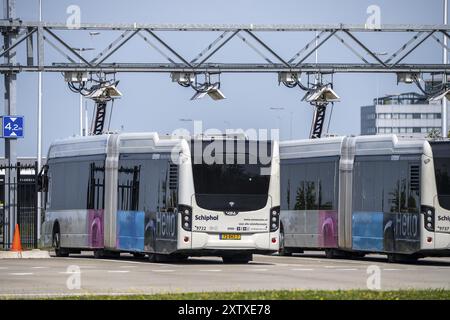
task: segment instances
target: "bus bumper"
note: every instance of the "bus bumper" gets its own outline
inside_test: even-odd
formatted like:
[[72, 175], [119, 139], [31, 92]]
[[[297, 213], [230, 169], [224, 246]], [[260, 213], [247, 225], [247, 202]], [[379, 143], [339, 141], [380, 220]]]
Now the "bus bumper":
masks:
[[192, 250], [200, 249], [223, 250], [268, 250], [272, 252], [278, 251], [279, 247], [279, 237], [278, 232], [268, 233], [241, 234], [241, 240], [221, 240], [219, 234], [210, 234], [206, 233], [192, 232]]

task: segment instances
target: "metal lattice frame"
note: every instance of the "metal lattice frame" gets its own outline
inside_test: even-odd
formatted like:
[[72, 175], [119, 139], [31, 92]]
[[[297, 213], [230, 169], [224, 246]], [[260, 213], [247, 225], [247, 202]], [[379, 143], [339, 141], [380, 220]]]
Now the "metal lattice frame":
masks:
[[[76, 30], [62, 23], [49, 23], [25, 22], [17, 20], [0, 20], [0, 28], [3, 34], [14, 34], [17, 40], [10, 46], [3, 46], [0, 57], [7, 56], [12, 52], [21, 50], [25, 47], [27, 59], [26, 65], [0, 63], [0, 72], [46, 71], [53, 72], [76, 71], [101, 72], [189, 72], [197, 73], [210, 72], [233, 72], [237, 73], [258, 72], [317, 72], [324, 73], [347, 72], [382, 72], [386, 73], [405, 72], [450, 72], [450, 65], [431, 63], [413, 64], [401, 63], [426, 41], [433, 41], [445, 48], [438, 35], [449, 37], [450, 26], [441, 25], [422, 26], [408, 25], [383, 25], [377, 29], [367, 28], [363, 25], [227, 25], [143, 24], [81, 24]], [[119, 32], [119, 36], [93, 59], [88, 60], [75, 50], [62, 35], [77, 30], [105, 30]], [[192, 59], [184, 56], [178, 52], [162, 38], [161, 32], [188, 32], [220, 32], [219, 36]], [[312, 40], [307, 43], [290, 59], [283, 58], [277, 51], [262, 40], [264, 33], [299, 32], [307, 33], [316, 32]], [[114, 53], [124, 48], [132, 38], [140, 38], [165, 58], [168, 63], [160, 63], [153, 61], [146, 63], [121, 63], [112, 61]], [[234, 38], [240, 39], [264, 59], [265, 63], [234, 63], [212, 62], [211, 59]], [[411, 34], [411, 38], [398, 48], [394, 48], [388, 59], [382, 60], [377, 53], [367, 47], [361, 40], [360, 34], [389, 33]], [[354, 63], [308, 63], [307, 59], [320, 47], [333, 38], [348, 48], [353, 57], [359, 59]], [[44, 64], [44, 42], [60, 53], [65, 61], [53, 61], [48, 64]], [[33, 47], [37, 42], [37, 49]]]

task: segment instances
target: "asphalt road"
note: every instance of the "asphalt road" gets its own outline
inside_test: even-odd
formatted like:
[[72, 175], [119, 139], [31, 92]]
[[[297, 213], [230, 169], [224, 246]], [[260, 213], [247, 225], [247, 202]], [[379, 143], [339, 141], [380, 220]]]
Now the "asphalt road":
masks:
[[290, 257], [268, 256], [255, 255], [254, 261], [246, 265], [226, 265], [218, 258], [192, 258], [183, 263], [153, 263], [123, 255], [118, 259], [96, 259], [89, 253], [81, 255], [74, 255], [68, 258], [34, 259], [0, 259], [0, 296], [11, 295], [21, 297], [90, 294], [122, 294], [176, 292], [222, 291], [278, 289], [367, 289], [367, 279], [371, 277], [369, 283], [377, 284], [377, 280], [373, 276], [379, 269], [381, 290], [416, 288], [443, 288], [450, 289], [450, 258], [432, 258], [419, 260], [417, 264], [389, 264], [383, 256], [372, 255], [359, 260], [327, 259], [320, 253], [312, 253]]

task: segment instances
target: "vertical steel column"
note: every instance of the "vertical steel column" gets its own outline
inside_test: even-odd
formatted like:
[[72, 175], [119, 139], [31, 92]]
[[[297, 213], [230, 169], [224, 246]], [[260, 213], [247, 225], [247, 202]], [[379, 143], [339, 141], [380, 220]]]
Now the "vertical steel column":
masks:
[[[15, 183], [17, 179], [15, 166], [17, 158], [16, 147], [16, 139], [5, 139], [5, 157], [11, 169], [5, 171], [5, 181], [11, 182], [5, 189], [5, 215], [7, 211], [8, 219], [8, 231], [10, 240], [8, 246], [10, 246], [13, 238], [14, 228], [17, 220], [16, 201], [16, 187]], [[5, 72], [4, 76], [5, 90], [5, 96], [4, 115], [16, 115], [16, 74], [13, 72]], [[4, 19], [15, 19], [15, 0], [4, 0]], [[9, 48], [14, 42], [17, 35], [17, 30], [9, 29], [3, 34], [5, 49]], [[5, 63], [11, 65], [16, 63], [16, 55], [15, 48], [5, 55]]]
[[[38, 97], [37, 120], [37, 158], [36, 173], [39, 173], [42, 165], [42, 73], [41, 70], [38, 74]], [[37, 197], [37, 206], [36, 204], [37, 212], [37, 239], [40, 240], [41, 228], [41, 212], [42, 196], [41, 192], [38, 192]], [[41, 66], [43, 64], [41, 50], [43, 50], [42, 28], [39, 28], [37, 35], [37, 40], [39, 56], [39, 65]], [[39, 0], [39, 22], [42, 23], [42, 2], [43, 1]]]
[[[447, 124], [448, 119], [447, 118], [447, 98], [444, 96], [442, 100], [442, 113], [441, 117], [442, 123], [442, 134], [441, 132], [442, 137], [447, 137], [448, 133]], [[447, 38], [444, 34], [444, 38], [443, 43], [444, 44], [443, 51], [443, 63], [447, 65]], [[448, 0], [444, 0], [444, 25], [447, 25], [448, 21]], [[445, 84], [447, 81], [447, 75], [444, 71], [442, 80]]]

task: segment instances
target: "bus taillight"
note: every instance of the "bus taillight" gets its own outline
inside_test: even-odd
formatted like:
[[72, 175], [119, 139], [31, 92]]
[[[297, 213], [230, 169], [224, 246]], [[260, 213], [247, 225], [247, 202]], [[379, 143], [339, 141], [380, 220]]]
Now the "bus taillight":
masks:
[[434, 232], [434, 208], [432, 207], [427, 206], [423, 206], [422, 205], [421, 210], [424, 215], [424, 223], [425, 229], [429, 231]]
[[178, 208], [179, 213], [180, 211], [181, 217], [181, 224], [182, 228], [186, 231], [191, 231], [192, 229], [192, 208], [189, 206], [183, 205], [179, 205]]
[[270, 213], [270, 221], [269, 219], [270, 225], [270, 232], [274, 232], [278, 230], [280, 221], [279, 222], [280, 212], [280, 206], [276, 206], [276, 207], [271, 208]]

